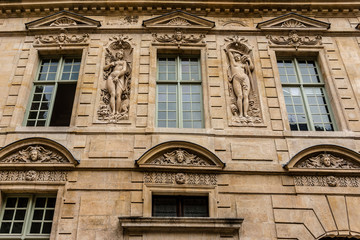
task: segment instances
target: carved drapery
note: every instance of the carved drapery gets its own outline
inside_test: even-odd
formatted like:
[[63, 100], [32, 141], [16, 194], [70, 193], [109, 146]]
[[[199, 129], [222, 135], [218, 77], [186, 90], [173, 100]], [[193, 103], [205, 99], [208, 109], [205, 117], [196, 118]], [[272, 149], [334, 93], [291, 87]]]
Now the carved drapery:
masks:
[[176, 184], [203, 185], [217, 185], [217, 175], [215, 174], [190, 173], [182, 173], [162, 172], [145, 172], [144, 177], [144, 182], [147, 183], [168, 184]]
[[45, 181], [49, 182], [62, 181], [67, 181], [67, 172], [65, 171], [37, 171], [33, 170], [25, 171], [18, 171], [14, 170], [12, 171], [0, 171], [0, 180], [1, 182], [12, 181]]
[[329, 153], [322, 153], [312, 157], [308, 158], [301, 161], [295, 165], [295, 167], [300, 168], [316, 168], [335, 169], [359, 169], [360, 167], [359, 165], [347, 160]]
[[177, 44], [179, 46], [183, 44], [196, 43], [203, 43], [203, 38], [204, 40], [205, 36], [204, 34], [196, 35], [192, 35], [194, 34], [188, 35], [184, 34], [183, 30], [179, 29], [177, 29], [174, 34], [169, 36], [170, 35], [166, 34], [161, 36], [158, 36], [155, 32], [153, 35], [153, 40], [154, 42], [165, 43]]
[[179, 149], [163, 154], [160, 156], [152, 160], [149, 164], [168, 165], [178, 165], [197, 166], [210, 166], [210, 164], [206, 161], [200, 157], [194, 154], [192, 154], [184, 150], [179, 148]]
[[299, 36], [296, 31], [291, 31], [288, 37], [281, 36], [279, 37], [274, 37], [270, 35], [267, 35], [267, 39], [269, 40], [269, 44], [282, 45], [289, 45], [295, 47], [296, 49], [301, 46], [305, 45], [310, 46], [318, 45], [322, 45], [322, 38], [319, 34], [314, 38], [306, 37], [308, 36], [302, 37]]
[[262, 123], [262, 119], [259, 100], [253, 75], [254, 66], [251, 57], [252, 48], [248, 43], [247, 39], [237, 36], [225, 38], [225, 41], [229, 42], [225, 49], [229, 65], [228, 70], [228, 75], [230, 103], [229, 109], [230, 108], [232, 115], [232, 125], [236, 126], [239, 125], [247, 125], [255, 123]]
[[99, 120], [110, 123], [115, 123], [129, 118], [130, 97], [132, 64], [132, 48], [130, 43], [131, 39], [127, 36], [115, 36], [110, 38], [110, 42], [106, 48], [103, 78], [105, 82], [105, 87], [101, 89], [100, 104], [97, 112]]
[[66, 158], [60, 153], [56, 151], [47, 149], [45, 146], [36, 145], [34, 146], [29, 146], [18, 151], [2, 159], [0, 159], [0, 163], [69, 163], [69, 160]]

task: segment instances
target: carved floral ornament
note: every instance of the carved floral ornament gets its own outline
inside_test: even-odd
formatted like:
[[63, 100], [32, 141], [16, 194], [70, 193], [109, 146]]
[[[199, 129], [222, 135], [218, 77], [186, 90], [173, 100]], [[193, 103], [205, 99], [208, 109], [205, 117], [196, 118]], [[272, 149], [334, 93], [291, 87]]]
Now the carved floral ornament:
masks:
[[204, 43], [205, 34], [196, 35], [191, 34], [184, 34], [184, 31], [180, 29], [176, 29], [174, 34], [170, 35], [166, 34], [161, 36], [158, 36], [155, 32], [153, 35], [153, 42], [165, 43], [176, 44], [179, 46], [183, 44], [191, 44]]
[[162, 155], [152, 160], [149, 164], [162, 165], [179, 165], [198, 166], [208, 166], [212, 165], [210, 164], [206, 161], [200, 157], [194, 154], [192, 154], [180, 148], [170, 152], [162, 154]]
[[309, 46], [322, 45], [322, 37], [319, 35], [315, 36], [317, 37], [311, 38], [306, 36], [304, 37], [300, 37], [297, 33], [296, 31], [291, 31], [287, 37], [282, 36], [278, 37], [274, 37], [270, 35], [266, 36], [269, 42], [269, 44], [282, 45], [287, 45], [295, 47], [297, 49], [301, 46]]
[[107, 44], [105, 56], [105, 64], [103, 70], [103, 74], [104, 86], [101, 90], [100, 102], [99, 107], [97, 112], [98, 120], [108, 123], [116, 123], [129, 118], [130, 97], [132, 64], [132, 51], [133, 49], [130, 43], [132, 39], [127, 36], [120, 35], [110, 38], [110, 42]]
[[162, 172], [145, 172], [144, 177], [144, 182], [146, 183], [165, 184], [176, 184], [181, 185], [185, 184], [192, 185], [217, 185], [217, 175], [215, 174], [210, 174], [204, 173], [206, 174], [198, 173], [184, 173]]
[[35, 45], [47, 45], [45, 46], [52, 45], [61, 46], [65, 45], [82, 44], [87, 44], [89, 39], [89, 35], [88, 34], [78, 35], [72, 34], [68, 34], [66, 30], [62, 29], [60, 34], [56, 35], [49, 35], [43, 36], [45, 35], [39, 35], [35, 36], [34, 46]]
[[0, 182], [13, 181], [29, 181], [48, 182], [52, 182], [67, 181], [68, 173], [65, 171], [41, 171], [29, 170], [27, 171], [0, 171]]
[[237, 36], [225, 38], [225, 41], [229, 43], [224, 50], [227, 56], [229, 66], [227, 71], [228, 79], [228, 86], [230, 99], [230, 103], [229, 107], [232, 115], [232, 121], [231, 125], [234, 126], [250, 125], [255, 124], [262, 123], [262, 118], [256, 84], [253, 73], [254, 67], [252, 56], [252, 47], [248, 44], [248, 40], [243, 37]]
[[54, 150], [47, 149], [47, 147], [39, 145], [35, 145], [31, 146], [28, 146], [17, 151], [4, 158], [0, 159], [0, 163], [69, 163], [69, 160], [66, 158], [60, 153]]

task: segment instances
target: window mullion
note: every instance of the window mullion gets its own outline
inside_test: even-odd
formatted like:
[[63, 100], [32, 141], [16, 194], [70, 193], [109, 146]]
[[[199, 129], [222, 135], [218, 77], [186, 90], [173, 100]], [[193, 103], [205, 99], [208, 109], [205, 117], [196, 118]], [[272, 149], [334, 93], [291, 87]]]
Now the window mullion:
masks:
[[181, 61], [180, 56], [177, 56], [176, 76], [177, 78], [177, 95], [178, 93], [177, 100], [177, 120], [178, 122], [177, 127], [181, 128], [183, 127], [183, 123], [182, 118], [183, 120], [182, 103], [182, 91], [181, 86], [182, 88], [181, 81]]
[[24, 231], [22, 233], [22, 239], [25, 239], [27, 234], [31, 233], [30, 232], [31, 222], [31, 220], [33, 216], [32, 209], [34, 201], [33, 202], [34, 195], [30, 196], [29, 195], [29, 200], [26, 212], [26, 215], [24, 221], [24, 225], [23, 227]]

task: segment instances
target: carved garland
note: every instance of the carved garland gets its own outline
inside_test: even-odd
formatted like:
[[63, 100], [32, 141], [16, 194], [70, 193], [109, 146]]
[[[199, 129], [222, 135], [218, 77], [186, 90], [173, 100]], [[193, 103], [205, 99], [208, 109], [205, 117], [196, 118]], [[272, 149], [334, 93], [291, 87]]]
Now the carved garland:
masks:
[[194, 43], [201, 43], [205, 42], [203, 40], [205, 37], [205, 35], [203, 34], [197, 36], [193, 35], [185, 35], [182, 30], [178, 29], [177, 29], [174, 34], [170, 36], [166, 34], [162, 36], [158, 36], [155, 32], [153, 35], [154, 39], [153, 40], [154, 42], [167, 43], [177, 44], [179, 46], [183, 44]]
[[18, 151], [18, 152], [14, 153], [7, 157], [0, 160], [1, 163], [69, 163], [69, 160], [59, 153], [54, 151], [49, 150], [42, 146], [37, 145], [35, 146], [29, 146]]
[[87, 43], [89, 39], [89, 35], [87, 34], [83, 34], [82, 36], [72, 35], [68, 35], [66, 31], [67, 30], [62, 30], [62, 31], [59, 35], [55, 35], [41, 36], [42, 35], [35, 36], [35, 39], [34, 44], [37, 45], [58, 45], [63, 46], [61, 45], [78, 44]]
[[168, 153], [166, 153], [161, 156], [157, 158], [152, 160], [149, 164], [168, 165], [178, 165], [199, 166], [210, 166], [210, 164], [206, 161], [196, 155], [188, 153], [188, 152], [180, 148], [178, 149]]
[[228, 70], [229, 92], [231, 101], [230, 104], [230, 108], [232, 115], [232, 125], [236, 126], [253, 124], [256, 123], [262, 123], [262, 119], [259, 101], [256, 89], [256, 85], [252, 74], [254, 67], [251, 57], [252, 47], [248, 44], [248, 40], [242, 37], [235, 36], [226, 38], [225, 41], [229, 42], [225, 50], [229, 64]]
[[294, 46], [297, 50], [299, 46], [305, 45], [321, 45], [322, 43], [322, 37], [319, 35], [318, 34], [315, 38], [311, 39], [308, 37], [301, 37], [295, 32], [297, 31], [291, 31], [288, 37], [282, 37], [284, 36], [278, 37], [274, 37], [270, 35], [267, 35], [267, 39], [269, 39], [269, 43], [271, 44], [282, 45], [287, 45]]
[[215, 174], [208, 174], [180, 173], [158, 172], [145, 172], [144, 177], [144, 182], [147, 183], [169, 184], [175, 184], [204, 185], [216, 185], [217, 183], [217, 175]]
[[105, 88], [102, 88], [100, 97], [101, 101], [97, 112], [99, 120], [109, 123], [115, 123], [129, 118], [129, 111], [131, 83], [132, 61], [132, 51], [133, 49], [130, 44], [131, 38], [124, 36], [115, 36], [110, 39], [110, 43], [106, 49], [105, 47], [106, 52], [105, 57], [105, 63], [103, 77], [105, 84]]

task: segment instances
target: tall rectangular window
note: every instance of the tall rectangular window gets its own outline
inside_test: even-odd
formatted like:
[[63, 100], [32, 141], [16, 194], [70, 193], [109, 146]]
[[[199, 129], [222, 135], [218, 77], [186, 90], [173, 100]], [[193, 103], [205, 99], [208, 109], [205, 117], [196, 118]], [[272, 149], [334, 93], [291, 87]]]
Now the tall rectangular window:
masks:
[[5, 199], [1, 214], [0, 233], [0, 239], [6, 238], [17, 239], [49, 239], [51, 231], [54, 213], [56, 198], [51, 196], [29, 195], [24, 195], [20, 196], [9, 196]]
[[316, 61], [312, 60], [295, 59], [297, 58], [289, 60], [278, 60], [277, 64], [282, 85], [289, 122], [291, 130], [296, 131], [334, 131], [334, 124], [332, 120], [331, 112], [326, 95], [324, 84], [318, 67]]
[[26, 126], [70, 126], [71, 115], [77, 82], [79, 74], [81, 60], [79, 58], [67, 57], [62, 57], [60, 58], [46, 58], [42, 59], [40, 65], [36, 80], [34, 81], [34, 85], [32, 93], [31, 103], [27, 111]]
[[157, 127], [188, 128], [203, 128], [203, 124], [202, 84], [201, 78], [200, 59], [197, 57], [187, 57], [179, 56], [171, 57], [165, 56], [158, 58], [157, 89]]

